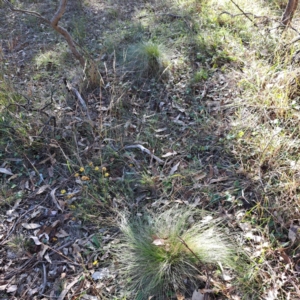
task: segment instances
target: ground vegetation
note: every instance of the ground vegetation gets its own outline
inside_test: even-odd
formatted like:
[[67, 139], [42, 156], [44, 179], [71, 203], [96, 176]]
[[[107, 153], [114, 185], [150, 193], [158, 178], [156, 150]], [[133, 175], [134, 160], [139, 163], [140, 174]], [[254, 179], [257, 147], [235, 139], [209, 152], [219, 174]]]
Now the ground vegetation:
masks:
[[300, 61], [299, 14], [296, 9], [298, 1], [289, 1], [293, 9], [288, 11], [287, 1], [275, 0], [262, 1], [228, 0], [98, 1], [90, 0], [56, 1], [14, 0], [0, 2], [0, 299], [188, 299], [258, 299], [271, 300], [300, 299], [299, 204], [300, 96], [299, 87]]

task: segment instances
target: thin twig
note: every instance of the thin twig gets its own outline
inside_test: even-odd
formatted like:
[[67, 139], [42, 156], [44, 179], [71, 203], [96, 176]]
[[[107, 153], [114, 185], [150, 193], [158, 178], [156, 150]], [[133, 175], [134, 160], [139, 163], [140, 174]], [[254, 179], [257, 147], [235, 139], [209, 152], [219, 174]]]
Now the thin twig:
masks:
[[[203, 265], [202, 261], [200, 259], [195, 252], [191, 249], [190, 248], [183, 239], [179, 236], [177, 236], [178, 238], [185, 247], [194, 255], [199, 262], [199, 263]], [[208, 291], [210, 284], [210, 278], [208, 270], [206, 267], [207, 266], [204, 266], [206, 275], [206, 284], [205, 289], [207, 289]], [[207, 293], [205, 293], [204, 298], [205, 299], [207, 299]]]
[[224, 14], [226, 14], [232, 17], [233, 18], [240, 16], [246, 15], [250, 15], [254, 18], [258, 19], [262, 19], [273, 20], [273, 19], [266, 16], [259, 16], [255, 15], [252, 13], [246, 13], [232, 14], [226, 11], [221, 12], [218, 16], [219, 17], [223, 15]]
[[246, 13], [241, 9], [239, 5], [232, 0], [230, 0], [242, 13], [245, 17], [253, 23], [255, 27], [258, 27], [258, 25], [249, 17], [247, 13]]
[[64, 78], [64, 82], [68, 91], [72, 91], [75, 95], [79, 101], [85, 112], [86, 110], [87, 114], [87, 115], [90, 120], [91, 118], [88, 112], [88, 108], [85, 101], [82, 97], [77, 89], [75, 88]]
[[203, 264], [202, 263], [200, 259], [195, 252], [191, 249], [190, 248], [183, 239], [179, 236], [177, 236], [178, 238], [185, 247], [196, 257], [199, 262], [199, 263]]
[[47, 277], [46, 266], [43, 262], [42, 264], [43, 270], [43, 281], [42, 288], [40, 292], [40, 294], [43, 294], [46, 287], [47, 281]]
[[38, 13], [33, 11], [24, 10], [15, 8], [8, 0], [3, 0], [6, 5], [8, 6], [11, 11], [25, 14], [34, 16], [38, 18], [44, 22], [50, 25], [51, 25], [51, 22]]
[[159, 164], [164, 164], [164, 160], [161, 159], [153, 154], [150, 150], [139, 144], [135, 144], [137, 145], [129, 145], [124, 147], [124, 149], [128, 149], [137, 148], [151, 156], [151, 158], [155, 159]]
[[75, 262], [69, 258], [59, 251], [53, 248], [48, 245], [46, 246], [52, 251], [59, 255], [65, 259], [70, 263], [77, 266], [82, 267], [82, 265]]

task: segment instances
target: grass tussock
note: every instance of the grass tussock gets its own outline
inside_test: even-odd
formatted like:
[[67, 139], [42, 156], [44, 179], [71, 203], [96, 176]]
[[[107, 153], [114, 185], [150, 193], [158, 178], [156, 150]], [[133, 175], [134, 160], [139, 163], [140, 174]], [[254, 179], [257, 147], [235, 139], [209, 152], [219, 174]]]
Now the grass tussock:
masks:
[[129, 219], [123, 216], [120, 226], [124, 236], [124, 240], [117, 255], [122, 265], [122, 273], [128, 282], [129, 290], [135, 295], [137, 295], [136, 299], [148, 299], [148, 297], [156, 295], [157, 299], [164, 299], [173, 292], [177, 290], [183, 292], [186, 290], [185, 280], [188, 280], [196, 289], [197, 283], [197, 276], [208, 267], [220, 265], [226, 268], [237, 269], [237, 255], [236, 246], [234, 245], [215, 219], [209, 216], [204, 217], [198, 221], [194, 220], [202, 214], [191, 209], [180, 209], [170, 209], [158, 215], [150, 215], [142, 217], [136, 217]]
[[128, 50], [127, 57], [128, 64], [131, 69], [140, 76], [149, 77], [159, 77], [163, 75], [168, 67], [169, 63], [166, 52], [165, 48], [160, 44], [150, 41], [146, 42], [142, 42], [138, 44], [130, 46]]

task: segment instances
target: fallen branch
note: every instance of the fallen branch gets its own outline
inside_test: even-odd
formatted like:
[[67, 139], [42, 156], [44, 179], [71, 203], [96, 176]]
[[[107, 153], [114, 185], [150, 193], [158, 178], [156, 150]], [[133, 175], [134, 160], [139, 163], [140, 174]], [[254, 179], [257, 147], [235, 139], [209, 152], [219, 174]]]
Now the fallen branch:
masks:
[[139, 144], [135, 144], [137, 145], [130, 145], [123, 147], [126, 149], [130, 149], [137, 148], [151, 156], [151, 158], [155, 159], [159, 164], [163, 164], [165, 163], [164, 160], [161, 159], [153, 154], [150, 150]]

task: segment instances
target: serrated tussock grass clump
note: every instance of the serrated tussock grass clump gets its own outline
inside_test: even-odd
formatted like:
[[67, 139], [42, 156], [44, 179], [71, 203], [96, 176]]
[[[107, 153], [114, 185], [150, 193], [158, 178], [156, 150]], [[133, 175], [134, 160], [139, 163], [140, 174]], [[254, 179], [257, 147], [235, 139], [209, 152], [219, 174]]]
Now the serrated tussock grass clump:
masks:
[[166, 74], [165, 71], [169, 63], [167, 57], [165, 49], [162, 45], [151, 41], [146, 42], [142, 42], [138, 44], [132, 45], [128, 49], [126, 60], [129, 68], [136, 72], [138, 76], [151, 77], [158, 77], [164, 74]]
[[[123, 234], [123, 242], [118, 253], [118, 258], [121, 264], [121, 273], [128, 282], [129, 291], [134, 294], [136, 299], [147, 299], [151, 296], [155, 296], [155, 299], [166, 299], [166, 296], [175, 291], [186, 291], [185, 280], [187, 279], [196, 286], [196, 277], [208, 267], [220, 265], [225, 266], [235, 270], [237, 253], [236, 248], [230, 241], [223, 229], [219, 226], [219, 222], [210, 217], [199, 218], [202, 212], [190, 209], [171, 209], [157, 216], [147, 215], [149, 216], [128, 218], [123, 215], [120, 226]], [[195, 219], [201, 219], [196, 222]]]

